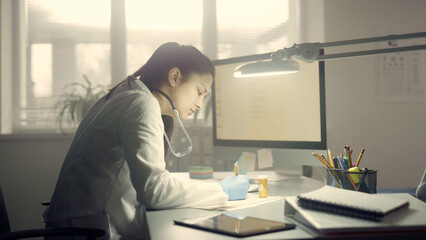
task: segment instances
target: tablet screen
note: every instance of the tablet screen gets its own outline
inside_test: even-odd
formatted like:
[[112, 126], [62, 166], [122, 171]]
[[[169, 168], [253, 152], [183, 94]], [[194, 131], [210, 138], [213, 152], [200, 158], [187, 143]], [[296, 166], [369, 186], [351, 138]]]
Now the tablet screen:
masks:
[[230, 213], [222, 213], [222, 214], [211, 217], [196, 218], [192, 219], [188, 219], [174, 220], [175, 224], [186, 226], [209, 231], [233, 236], [238, 237], [244, 237], [266, 233], [285, 230], [294, 229], [295, 225], [287, 223], [251, 217], [232, 214]]

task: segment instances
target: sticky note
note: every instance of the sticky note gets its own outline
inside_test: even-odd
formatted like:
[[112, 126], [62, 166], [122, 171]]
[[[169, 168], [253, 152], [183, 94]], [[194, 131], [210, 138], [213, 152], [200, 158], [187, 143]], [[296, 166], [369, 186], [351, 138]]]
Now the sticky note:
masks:
[[189, 174], [190, 178], [195, 179], [203, 179], [212, 178], [213, 172], [213, 168], [210, 166], [189, 166]]
[[261, 169], [268, 168], [273, 166], [273, 158], [272, 153], [270, 149], [261, 149], [259, 150], [258, 151], [258, 168]]
[[255, 170], [255, 166], [256, 154], [248, 152], [242, 152], [242, 153], [239, 159], [239, 170], [240, 174], [245, 174], [249, 171], [253, 171]]

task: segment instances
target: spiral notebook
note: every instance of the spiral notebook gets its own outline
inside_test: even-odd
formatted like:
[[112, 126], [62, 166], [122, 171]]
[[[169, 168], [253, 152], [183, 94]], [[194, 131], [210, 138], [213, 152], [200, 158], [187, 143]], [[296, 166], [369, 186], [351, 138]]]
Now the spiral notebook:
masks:
[[359, 218], [376, 221], [380, 221], [384, 216], [400, 209], [407, 208], [409, 204], [408, 200], [391, 198], [384, 195], [371, 194], [349, 190], [336, 188], [329, 186], [326, 186], [314, 191], [298, 195], [297, 197], [298, 201], [298, 205], [304, 208], [312, 209], [336, 214]]
[[[409, 202], [409, 207], [386, 215], [381, 221], [372, 221], [360, 218], [350, 217], [343, 215], [332, 214], [327, 212], [304, 208], [299, 205], [297, 196], [285, 197], [284, 214], [285, 218], [294, 223], [299, 227], [310, 233], [314, 236], [326, 236], [339, 234], [352, 235], [374, 234], [395, 233], [405, 233], [426, 234], [426, 203], [406, 193], [395, 193], [391, 194], [377, 194], [389, 198], [398, 199]], [[403, 238], [406, 239], [413, 239], [411, 238]]]

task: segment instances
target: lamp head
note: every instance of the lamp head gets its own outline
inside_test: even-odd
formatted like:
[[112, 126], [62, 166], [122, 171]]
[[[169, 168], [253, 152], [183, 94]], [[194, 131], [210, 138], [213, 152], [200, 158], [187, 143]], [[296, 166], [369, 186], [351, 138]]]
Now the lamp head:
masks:
[[251, 77], [268, 76], [287, 74], [294, 73], [299, 71], [299, 64], [293, 60], [271, 59], [273, 60], [255, 62], [241, 65], [234, 70], [234, 77], [239, 78]]
[[236, 78], [278, 75], [294, 73], [299, 71], [299, 64], [291, 59], [294, 57], [299, 59], [305, 62], [312, 62], [316, 60], [319, 54], [319, 43], [308, 43], [306, 44], [295, 44], [289, 48], [280, 49], [271, 55], [271, 60], [265, 61], [261, 61], [245, 64], [240, 66], [235, 69], [234, 74]]

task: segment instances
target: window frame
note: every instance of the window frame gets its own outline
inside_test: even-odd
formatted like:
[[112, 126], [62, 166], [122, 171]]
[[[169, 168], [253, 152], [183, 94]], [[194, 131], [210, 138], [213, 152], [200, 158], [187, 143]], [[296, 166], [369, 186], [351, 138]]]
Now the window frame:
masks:
[[[10, 62], [3, 58], [4, 51], [2, 52], [1, 69], [2, 75], [0, 81], [1, 90], [0, 113], [1, 120], [0, 123], [0, 135], [8, 134], [19, 135], [60, 135], [55, 126], [49, 129], [29, 129], [23, 128], [17, 125], [17, 121], [21, 112], [20, 106], [13, 106], [20, 102], [20, 96], [26, 94], [25, 90], [31, 80], [30, 71], [30, 62], [27, 58], [29, 57], [30, 46], [28, 42], [27, 23], [27, 6], [26, 0], [21, 0], [7, 1], [1, 0], [2, 22], [1, 20], [2, 38], [1, 44], [3, 50], [6, 43], [4, 39], [7, 34], [4, 30], [10, 31], [13, 44], [9, 54], [12, 61]], [[216, 27], [216, 34], [201, 28], [202, 36], [202, 51], [207, 53], [212, 60], [216, 59], [220, 43], [217, 38], [218, 33]], [[299, 10], [299, 6], [289, 2], [289, 15], [294, 16]], [[216, 19], [211, 16], [206, 18], [207, 14], [203, 14], [204, 26], [211, 26]], [[124, 41], [124, 45], [127, 46], [126, 38], [124, 34], [114, 34], [114, 29], [110, 26], [111, 35], [122, 35], [124, 38], [118, 41]], [[204, 4], [210, 4], [216, 1], [204, 0]], [[11, 95], [3, 94], [4, 91], [10, 90]], [[208, 6], [203, 8], [204, 13], [210, 9]], [[12, 19], [4, 23], [3, 18]], [[7, 99], [11, 99], [13, 103], [8, 103]], [[111, 47], [110, 51], [113, 52], [113, 47], [111, 42]], [[213, 41], [211, 36], [217, 36]], [[113, 82], [119, 80], [112, 78]], [[115, 14], [121, 14], [117, 10]], [[125, 0], [121, 0], [124, 4]], [[113, 10], [110, 14], [114, 14]], [[209, 39], [207, 43], [205, 39]], [[13, 11], [6, 11], [10, 9]]]

